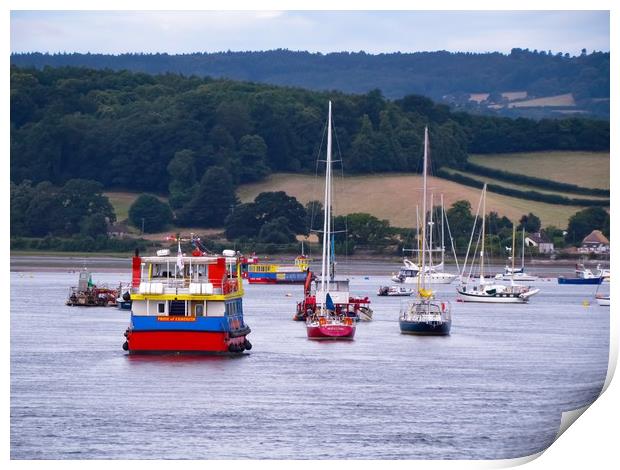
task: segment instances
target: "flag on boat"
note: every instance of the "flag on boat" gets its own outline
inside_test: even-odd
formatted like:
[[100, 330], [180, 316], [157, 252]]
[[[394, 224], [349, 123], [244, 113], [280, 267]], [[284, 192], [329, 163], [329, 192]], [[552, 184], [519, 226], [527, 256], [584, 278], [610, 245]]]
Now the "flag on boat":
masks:
[[176, 264], [180, 272], [182, 272], [184, 267], [183, 257], [180, 245], [180, 240], [178, 243], [178, 251], [177, 260]]
[[326, 308], [329, 310], [333, 311], [335, 310], [335, 306], [331, 297], [329, 293], [327, 293], [326, 298]]

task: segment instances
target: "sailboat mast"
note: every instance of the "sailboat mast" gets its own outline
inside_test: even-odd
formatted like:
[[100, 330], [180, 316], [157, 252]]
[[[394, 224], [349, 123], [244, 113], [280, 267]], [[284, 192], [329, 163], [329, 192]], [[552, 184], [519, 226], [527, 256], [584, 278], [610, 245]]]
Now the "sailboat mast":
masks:
[[514, 281], [515, 261], [515, 247], [516, 227], [514, 223], [513, 224], [512, 245], [512, 250], [511, 255], [512, 261], [512, 265], [511, 280], [514, 285]]
[[444, 232], [444, 217], [445, 219], [444, 207], [443, 192], [440, 196], [441, 206], [441, 262], [442, 270], [443, 270], [445, 258]]
[[480, 255], [481, 259], [480, 268], [480, 279], [481, 285], [484, 281], [484, 260], [485, 238], [485, 229], [486, 207], [486, 190], [487, 186], [485, 182], [483, 189], [483, 200], [482, 205], [483, 203], [482, 212], [482, 242]]
[[523, 224], [522, 231], [522, 244], [521, 263], [521, 269], [523, 273], [524, 271], [524, 263], [525, 243], [525, 229]]
[[426, 259], [425, 255], [426, 237], [426, 204], [427, 182], [427, 169], [428, 147], [428, 127], [425, 127], [424, 140], [424, 149], [423, 172], [423, 196], [422, 219], [422, 264], [420, 272], [422, 276], [422, 287], [425, 288], [425, 271]]
[[433, 193], [431, 193], [430, 198], [430, 208], [429, 237], [429, 273], [432, 269], [433, 265], [432, 255], [433, 251], [433, 225], [434, 227], [433, 218]]
[[331, 147], [332, 143], [331, 128], [331, 101], [329, 101], [328, 114], [327, 146], [326, 169], [326, 175], [324, 197], [325, 206], [324, 211], [323, 237], [322, 256], [321, 279], [321, 290], [323, 294], [322, 309], [324, 309], [326, 297], [329, 290], [329, 281], [326, 286], [326, 280], [329, 272], [330, 260], [330, 254], [331, 232], [330, 228], [331, 222]]

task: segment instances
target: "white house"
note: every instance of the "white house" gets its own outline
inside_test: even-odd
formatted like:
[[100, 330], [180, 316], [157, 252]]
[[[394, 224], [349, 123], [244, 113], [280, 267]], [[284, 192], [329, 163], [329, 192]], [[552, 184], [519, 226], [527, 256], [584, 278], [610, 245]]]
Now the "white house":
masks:
[[537, 247], [539, 253], [544, 254], [552, 253], [555, 251], [553, 242], [544, 234], [540, 232], [536, 232], [526, 236], [525, 240], [525, 244], [529, 247]]

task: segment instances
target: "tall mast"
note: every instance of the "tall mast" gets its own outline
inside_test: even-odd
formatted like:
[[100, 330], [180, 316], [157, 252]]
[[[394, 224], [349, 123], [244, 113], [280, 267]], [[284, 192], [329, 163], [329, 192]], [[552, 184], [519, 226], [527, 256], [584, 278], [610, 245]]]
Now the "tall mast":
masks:
[[512, 246], [512, 250], [511, 254], [512, 262], [511, 283], [514, 284], [514, 280], [515, 262], [515, 244], [516, 230], [516, 226], [513, 222]]
[[486, 192], [487, 184], [485, 183], [483, 187], [483, 200], [482, 205], [483, 203], [482, 212], [482, 248], [480, 254], [481, 259], [480, 268], [480, 283], [482, 284], [484, 281], [484, 259], [485, 237], [485, 226], [486, 204]]
[[522, 273], [524, 270], [524, 263], [525, 243], [525, 229], [523, 224], [522, 231], [522, 244], [521, 263], [521, 267]]
[[327, 146], [326, 169], [326, 175], [324, 197], [324, 201], [325, 205], [324, 210], [323, 238], [322, 255], [321, 282], [321, 290], [323, 294], [322, 310], [324, 310], [326, 297], [329, 292], [329, 281], [326, 285], [326, 280], [329, 273], [331, 250], [330, 251], [331, 237], [331, 148], [332, 144], [331, 121], [331, 101], [329, 101], [328, 112]]
[[444, 233], [444, 220], [445, 216], [444, 209], [443, 192], [440, 196], [441, 206], [441, 262], [442, 270], [443, 272], [445, 257]]
[[433, 228], [434, 224], [433, 219], [433, 194], [431, 191], [430, 200], [430, 207], [429, 236], [429, 274], [432, 269], [433, 265], [432, 255], [433, 251]]
[[423, 196], [422, 219], [422, 265], [420, 273], [422, 274], [422, 287], [425, 288], [425, 273], [426, 259], [425, 255], [426, 237], [426, 203], [427, 181], [427, 169], [428, 147], [428, 127], [425, 127], [424, 140], [424, 149], [423, 172]]

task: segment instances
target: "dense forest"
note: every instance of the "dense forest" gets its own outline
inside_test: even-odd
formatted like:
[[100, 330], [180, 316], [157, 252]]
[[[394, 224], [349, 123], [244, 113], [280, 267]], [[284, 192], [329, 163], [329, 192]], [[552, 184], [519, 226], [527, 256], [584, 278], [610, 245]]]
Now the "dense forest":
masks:
[[395, 101], [387, 100], [377, 89], [362, 95], [315, 91], [218, 79], [97, 70], [70, 67], [37, 69], [13, 67], [11, 71], [11, 180], [17, 183], [26, 180], [62, 185], [70, 179], [80, 178], [99, 181], [104, 187], [170, 194], [173, 207], [179, 208], [189, 203], [209, 169], [226, 188], [242, 183], [258, 180], [273, 171], [313, 171], [324, 134], [328, 99], [333, 101], [337, 151], [347, 174], [398, 171], [421, 171], [423, 127], [429, 125], [433, 166], [464, 167], [468, 153], [505, 152], [540, 150], [609, 150], [609, 122], [584, 119], [547, 120], [509, 119], [456, 113], [423, 97], [411, 95]]
[[[176, 55], [162, 54], [52, 54], [34, 53], [12, 54], [11, 63], [20, 66], [78, 66], [97, 69], [126, 70], [153, 74], [177, 73], [189, 76], [224, 78], [306, 88], [316, 90], [338, 90], [347, 93], [363, 94], [378, 88], [387, 98], [396, 99], [412, 94], [426, 96], [438, 102], [465, 104], [469, 109], [481, 109], [468, 101], [470, 93], [489, 93], [493, 95], [509, 91], [526, 91], [529, 97], [557, 95], [571, 93], [583, 110], [604, 116], [609, 116], [610, 76], [610, 53], [596, 52], [574, 56], [560, 52], [542, 51], [514, 48], [510, 54], [492, 53], [451, 53], [446, 51], [378, 54], [343, 52], [326, 54], [284, 50], [244, 52], [197, 53]], [[517, 108], [504, 111], [515, 113]], [[529, 110], [537, 114], [541, 110]]]

